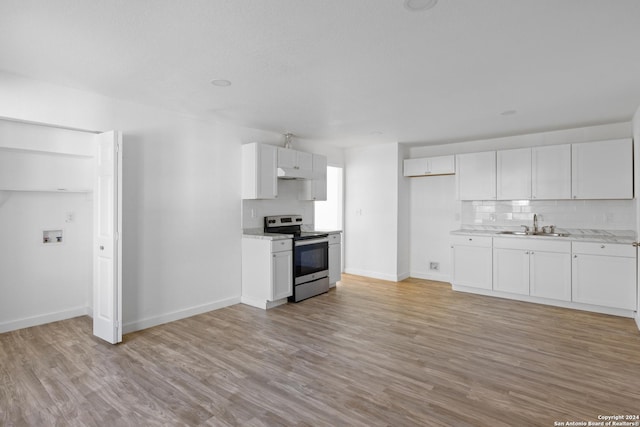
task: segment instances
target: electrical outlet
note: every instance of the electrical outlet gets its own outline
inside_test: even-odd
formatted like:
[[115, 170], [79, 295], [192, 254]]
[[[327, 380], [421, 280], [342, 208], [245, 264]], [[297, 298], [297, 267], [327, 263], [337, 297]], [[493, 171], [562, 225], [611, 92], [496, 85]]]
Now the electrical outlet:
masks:
[[439, 271], [439, 262], [430, 262], [429, 265], [429, 269], [435, 271]]

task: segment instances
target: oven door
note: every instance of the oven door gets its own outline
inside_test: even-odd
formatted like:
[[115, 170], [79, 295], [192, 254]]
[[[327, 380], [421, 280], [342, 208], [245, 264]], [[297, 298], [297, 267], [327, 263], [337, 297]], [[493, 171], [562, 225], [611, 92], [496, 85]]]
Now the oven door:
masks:
[[328, 276], [328, 238], [322, 238], [320, 239], [314, 239], [294, 241], [294, 269], [293, 269], [295, 285], [315, 280]]

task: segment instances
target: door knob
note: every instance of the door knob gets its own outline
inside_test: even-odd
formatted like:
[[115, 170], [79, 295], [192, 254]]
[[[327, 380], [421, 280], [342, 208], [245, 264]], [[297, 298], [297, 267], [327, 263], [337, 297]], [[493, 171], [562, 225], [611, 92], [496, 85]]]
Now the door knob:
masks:
[[100, 248], [100, 250], [104, 250], [104, 246], [101, 245]]

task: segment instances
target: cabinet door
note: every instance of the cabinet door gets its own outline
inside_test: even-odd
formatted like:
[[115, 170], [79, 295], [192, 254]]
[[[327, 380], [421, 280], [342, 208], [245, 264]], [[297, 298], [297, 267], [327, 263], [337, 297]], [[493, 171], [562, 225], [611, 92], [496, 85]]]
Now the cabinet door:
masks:
[[496, 199], [496, 154], [494, 150], [490, 152], [473, 153], [457, 155], [456, 160], [457, 173], [458, 197], [461, 200], [491, 200]]
[[509, 249], [495, 248], [493, 251], [493, 266], [494, 270], [493, 281], [493, 290], [524, 295], [529, 295], [529, 251], [518, 249]]
[[272, 253], [272, 279], [271, 286], [270, 301], [274, 301], [280, 299], [285, 298], [292, 295], [293, 278], [292, 269], [292, 251], [284, 251]]
[[330, 244], [328, 253], [329, 259], [329, 281], [332, 286], [341, 279], [341, 244]]
[[452, 245], [452, 251], [453, 273], [453, 284], [455, 285], [472, 287], [492, 290], [492, 249], [489, 247], [479, 247], [459, 245]]
[[327, 199], [327, 161], [325, 156], [313, 154], [312, 156], [313, 160], [313, 167], [314, 179], [301, 181], [299, 189], [299, 194], [298, 198], [301, 200], [326, 201]]
[[404, 176], [421, 176], [428, 175], [430, 172], [429, 158], [417, 158], [415, 159], [404, 159]]
[[[314, 156], [310, 153], [303, 152], [297, 151], [296, 153], [297, 157], [296, 164], [297, 168], [301, 170], [310, 171], [314, 170], [313, 160]], [[319, 157], [324, 157], [323, 155]], [[325, 166], [326, 169], [326, 163]], [[326, 157], [325, 160], [326, 162]]]
[[633, 182], [632, 145], [630, 139], [622, 139], [576, 144], [572, 144], [572, 198], [579, 199], [633, 199]]
[[531, 251], [529, 259], [530, 261], [530, 295], [532, 296], [567, 301], [571, 301], [571, 255], [568, 253], [561, 253], [537, 251]]
[[258, 189], [257, 196], [258, 199], [270, 199], [277, 198], [277, 179], [276, 162], [277, 154], [276, 147], [268, 145], [259, 144], [259, 160], [257, 172], [257, 185]]
[[448, 156], [442, 156], [434, 157], [429, 159], [429, 166], [430, 174], [434, 175], [453, 174], [455, 173], [455, 156], [452, 155]]
[[297, 165], [297, 153], [295, 150], [279, 147], [277, 149], [277, 167], [284, 168], [295, 168]]
[[574, 254], [572, 265], [572, 300], [577, 302], [622, 309], [635, 310], [636, 306], [635, 267], [636, 263], [635, 258], [620, 257], [580, 254]]
[[277, 198], [277, 173], [276, 169], [277, 159], [277, 147], [258, 143], [250, 143], [242, 146], [242, 199], [272, 199]]
[[516, 200], [525, 199], [527, 200], [531, 198], [531, 148], [523, 148], [525, 149], [503, 150], [497, 152], [497, 199], [502, 200]]
[[534, 147], [532, 149], [532, 199], [571, 199], [571, 144], [563, 144], [565, 145]]

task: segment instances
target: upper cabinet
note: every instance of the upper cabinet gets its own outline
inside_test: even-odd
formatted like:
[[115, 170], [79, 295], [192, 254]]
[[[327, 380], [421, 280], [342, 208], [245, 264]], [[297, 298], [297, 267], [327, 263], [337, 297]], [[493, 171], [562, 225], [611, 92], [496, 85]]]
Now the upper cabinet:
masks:
[[309, 153], [281, 147], [277, 147], [277, 167], [282, 168], [296, 169], [311, 172], [313, 169], [313, 155]]
[[278, 193], [276, 169], [277, 159], [277, 147], [258, 143], [251, 143], [242, 146], [242, 199], [276, 199]]
[[532, 187], [531, 191], [532, 195], [532, 199], [571, 199], [571, 144], [560, 145], [533, 147], [531, 155]]
[[304, 200], [323, 201], [327, 201], [327, 160], [325, 156], [314, 154], [312, 156], [313, 173], [315, 178], [310, 180], [306, 180], [302, 182], [299, 199]]
[[259, 143], [251, 143], [242, 146], [242, 199], [274, 199], [278, 197], [278, 180], [282, 171], [282, 179], [295, 179], [298, 186], [298, 200], [327, 200], [327, 160], [325, 156]]
[[458, 197], [461, 200], [496, 200], [496, 151], [490, 151], [488, 152], [461, 154], [456, 156], [457, 181]]
[[531, 159], [532, 153], [531, 148], [524, 148], [522, 149], [503, 150], [497, 152], [497, 188], [496, 192], [498, 200], [531, 199], [532, 169]]
[[412, 177], [416, 176], [442, 175], [455, 174], [455, 157], [451, 155], [449, 156], [443, 156], [427, 158], [405, 159], [404, 162], [404, 176]]
[[572, 199], [633, 199], [633, 156], [631, 139], [611, 140], [576, 144], [572, 144]]

